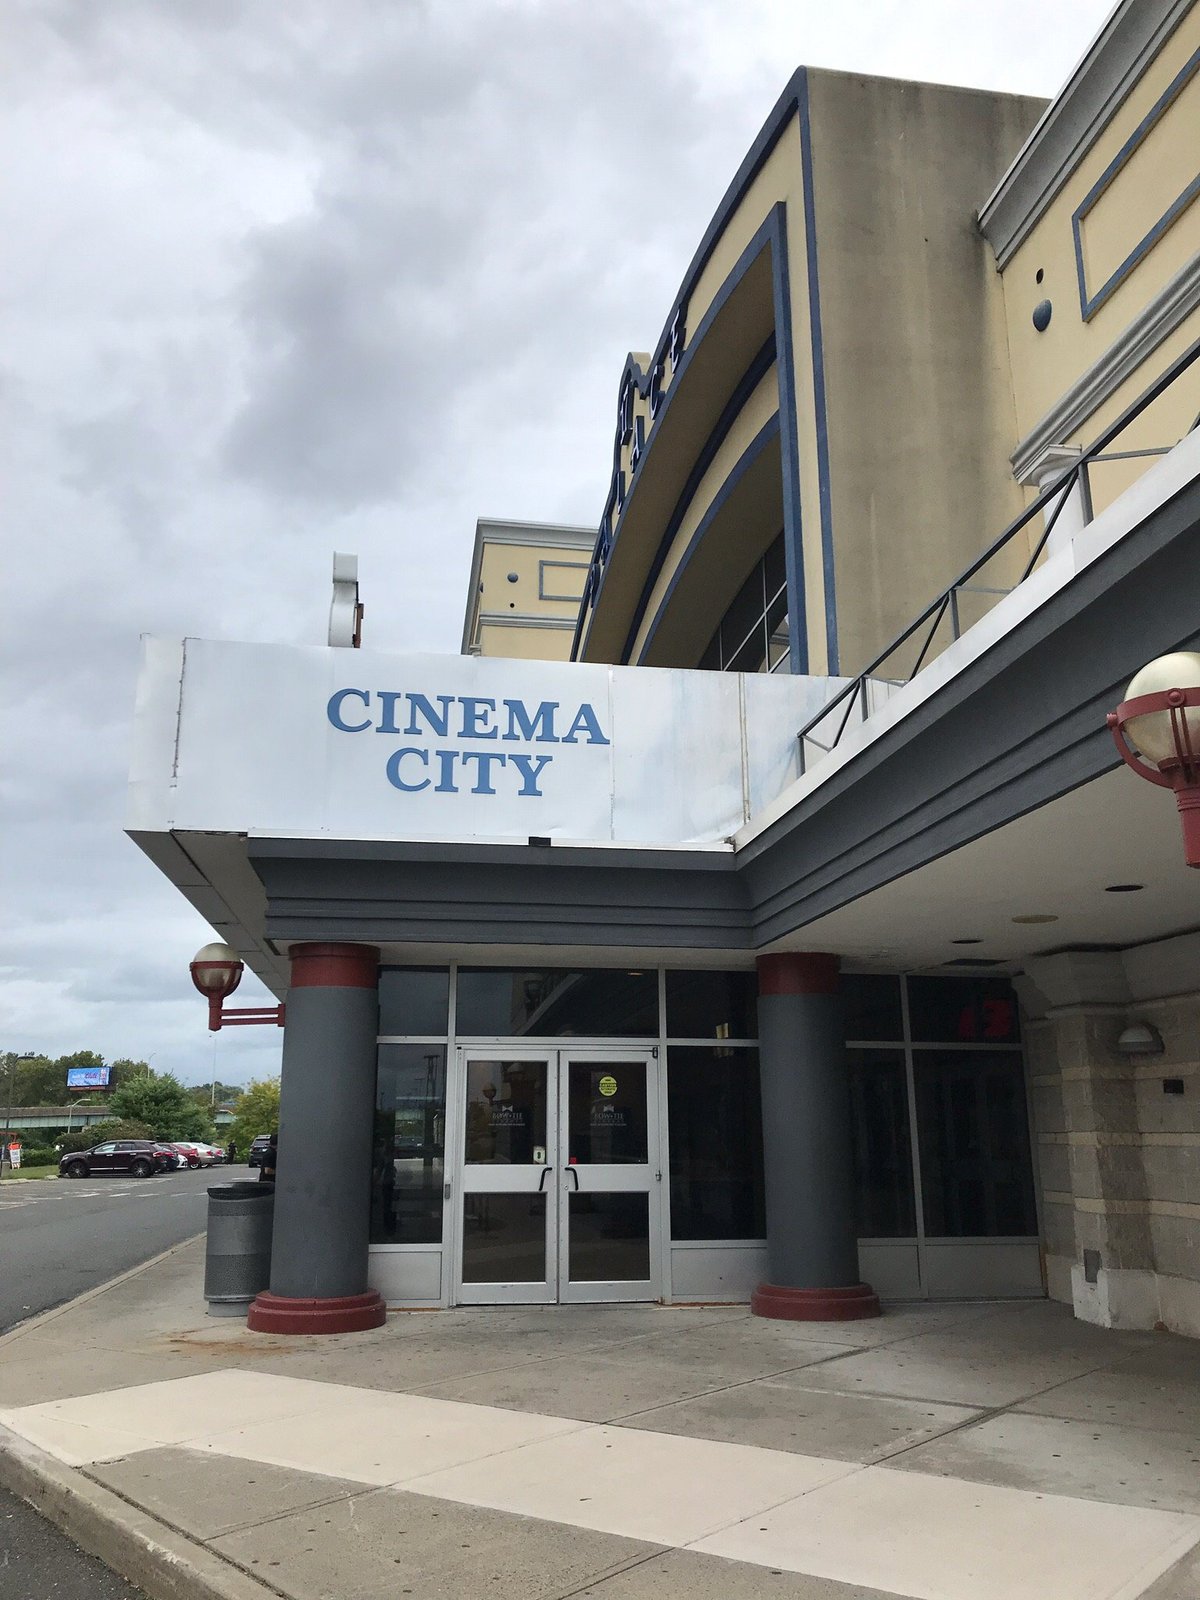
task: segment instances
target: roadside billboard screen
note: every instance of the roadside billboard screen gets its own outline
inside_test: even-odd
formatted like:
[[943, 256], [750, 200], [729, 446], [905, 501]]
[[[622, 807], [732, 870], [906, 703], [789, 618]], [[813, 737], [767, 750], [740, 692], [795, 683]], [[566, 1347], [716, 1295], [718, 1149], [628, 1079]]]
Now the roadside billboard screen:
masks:
[[86, 1090], [109, 1087], [110, 1078], [110, 1066], [99, 1067], [76, 1067], [67, 1069], [67, 1090]]

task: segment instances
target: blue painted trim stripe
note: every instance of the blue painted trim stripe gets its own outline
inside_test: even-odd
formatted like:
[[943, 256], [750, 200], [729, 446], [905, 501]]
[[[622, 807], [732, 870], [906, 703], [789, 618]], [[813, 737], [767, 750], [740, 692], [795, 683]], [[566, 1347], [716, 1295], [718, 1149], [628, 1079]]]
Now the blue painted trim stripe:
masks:
[[[767, 247], [772, 246], [772, 272], [777, 271], [779, 249], [783, 242], [783, 202], [778, 202], [768, 214], [722, 283], [698, 328], [689, 340], [677, 370], [673, 374], [654, 425], [649, 431], [638, 476], [645, 470], [644, 463], [650, 456], [660, 435], [660, 425], [674, 399], [680, 392], [691, 365], [714, 323], [724, 310], [731, 295]], [[602, 596], [608, 570], [607, 563], [592, 594], [591, 610], [586, 634], [583, 630], [584, 606], [580, 607], [571, 659], [578, 659], [580, 650], [586, 648], [591, 629], [591, 620]], [[615, 546], [620, 536], [636, 483], [630, 485], [624, 506], [611, 536], [611, 544]], [[640, 371], [632, 361], [627, 361], [625, 371]], [[603, 524], [598, 545], [604, 536]]]
[[645, 642], [635, 665], [643, 665], [654, 638], [671, 604], [677, 586], [691, 562], [705, 541], [713, 522], [721, 512], [748, 470], [772, 441], [781, 435], [780, 416], [777, 412], [759, 431], [735, 464], [722, 484], [721, 490], [708, 508], [690, 539], [650, 625]]
[[781, 201], [772, 210], [775, 231], [772, 244], [774, 310], [778, 351], [777, 376], [781, 423], [781, 469], [783, 494], [785, 567], [788, 598], [789, 674], [806, 674], [809, 669], [809, 645], [803, 545], [803, 527], [799, 461], [797, 408], [789, 262], [786, 229], [786, 207]]
[[656, 582], [667, 559], [680, 525], [690, 506], [701, 481], [752, 393], [776, 358], [776, 340], [773, 332], [747, 367], [695, 461], [666, 526], [642, 590], [620, 657], [621, 664], [628, 664]]
[[[671, 330], [676, 318], [682, 315], [685, 319], [690, 296], [729, 220], [771, 154], [797, 108], [801, 81], [807, 70], [800, 68], [792, 75], [726, 190], [687, 269], [651, 361], [651, 373], [670, 342]], [[584, 643], [584, 612], [591, 594], [588, 588], [577, 619], [571, 647], [571, 660], [577, 660]], [[651, 380], [630, 357], [623, 368], [619, 395], [627, 374], [631, 374], [644, 396]], [[611, 492], [601, 520], [596, 543], [597, 550], [604, 541], [612, 504]], [[614, 465], [619, 456], [619, 439], [614, 448]], [[684, 360], [690, 341], [685, 340]], [[665, 399], [669, 400], [669, 387]]]
[[799, 73], [799, 112], [804, 220], [805, 224], [809, 312], [818, 471], [818, 494], [824, 590], [824, 603], [827, 647], [827, 674], [838, 675], [840, 667], [836, 599], [836, 581], [833, 539], [825, 372], [820, 299], [809, 99], [809, 81], [807, 67]]
[[1200, 172], [1185, 188], [1167, 210], [1147, 232], [1094, 295], [1089, 296], [1082, 245], [1082, 223], [1155, 126], [1200, 68], [1200, 52], [1198, 48], [1123, 145], [1072, 215], [1072, 226], [1081, 316], [1084, 321], [1089, 320], [1200, 193]]

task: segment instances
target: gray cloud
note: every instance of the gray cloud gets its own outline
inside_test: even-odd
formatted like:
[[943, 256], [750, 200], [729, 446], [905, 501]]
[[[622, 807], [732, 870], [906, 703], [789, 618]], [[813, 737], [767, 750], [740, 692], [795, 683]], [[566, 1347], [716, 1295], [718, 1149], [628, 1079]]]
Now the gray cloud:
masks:
[[155, 0], [26, 0], [11, 19], [5, 121], [10, 162], [0, 206], [9, 290], [2, 328], [6, 516], [3, 653], [5, 922], [0, 931], [0, 1048], [148, 1055], [193, 1077], [250, 1075], [278, 1062], [278, 1034], [265, 1028], [209, 1038], [185, 965], [209, 930], [120, 833], [139, 632], [320, 642], [333, 547], [360, 552], [371, 643], [383, 649], [456, 649], [472, 530], [478, 514], [594, 522], [603, 499], [621, 361], [656, 338], [691, 253], [742, 154], [797, 61], [1052, 92], [1102, 19], [1106, 0], [1070, 0], [1047, 39], [1040, 0], [969, 9], [953, 0], [870, 0], [841, 10], [784, 0], [711, 1], [438, 0], [385, 7], [367, 0], [248, 7], [237, 0], [166, 6]]

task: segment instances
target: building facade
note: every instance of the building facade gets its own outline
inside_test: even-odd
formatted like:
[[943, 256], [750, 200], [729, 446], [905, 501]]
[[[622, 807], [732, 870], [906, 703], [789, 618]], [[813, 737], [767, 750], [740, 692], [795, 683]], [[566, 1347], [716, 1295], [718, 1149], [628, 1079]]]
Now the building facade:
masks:
[[130, 833], [287, 1005], [273, 1279], [250, 1324], [279, 1330], [366, 1326], [389, 1304], [746, 1299], [764, 1316], [871, 1316], [883, 1299], [1052, 1294], [1094, 1321], [1200, 1331], [1200, 905], [1169, 800], [1122, 769], [1104, 720], [1145, 660], [1200, 647], [1200, 217], [1193, 137], [1200, 86], [1200, 10], [1125, 0], [1052, 103], [801, 69], [788, 84], [705, 234], [652, 352], [624, 364], [609, 486], [598, 533], [479, 524], [461, 657], [149, 641], [141, 680]]
[[480, 519], [476, 525], [462, 642], [463, 653], [532, 659], [567, 660], [595, 536], [592, 529]]

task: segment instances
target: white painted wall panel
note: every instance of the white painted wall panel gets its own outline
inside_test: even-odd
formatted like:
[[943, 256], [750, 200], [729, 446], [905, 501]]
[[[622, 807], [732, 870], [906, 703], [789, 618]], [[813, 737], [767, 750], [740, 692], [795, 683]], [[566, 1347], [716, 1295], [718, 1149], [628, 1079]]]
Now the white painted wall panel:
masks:
[[436, 1305], [441, 1301], [443, 1251], [439, 1246], [427, 1249], [373, 1250], [369, 1254], [368, 1285], [379, 1291], [389, 1305]]

